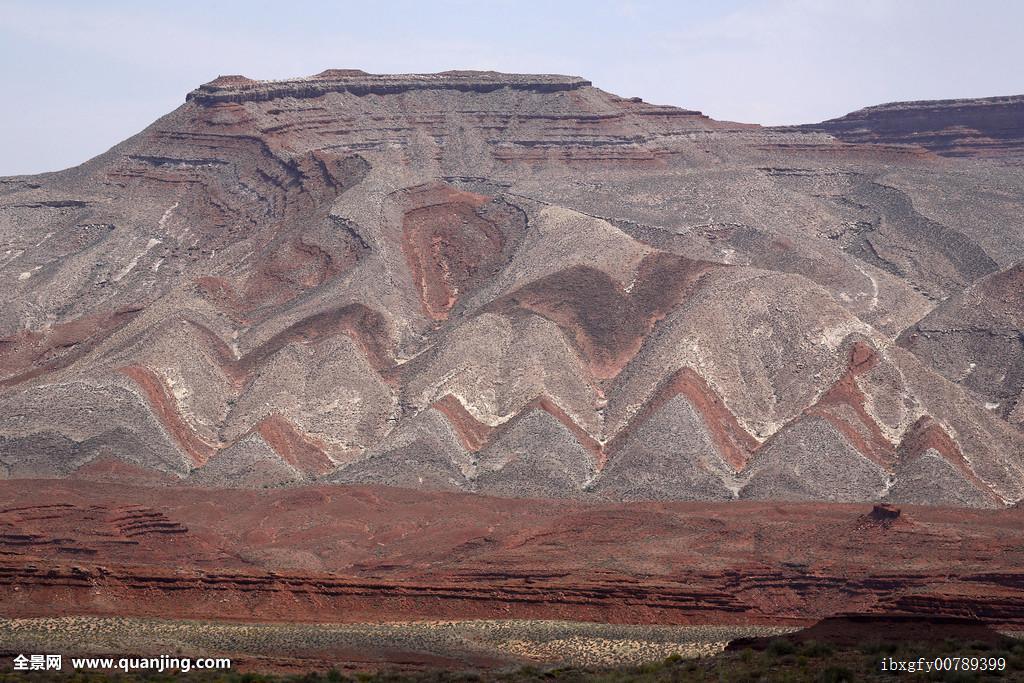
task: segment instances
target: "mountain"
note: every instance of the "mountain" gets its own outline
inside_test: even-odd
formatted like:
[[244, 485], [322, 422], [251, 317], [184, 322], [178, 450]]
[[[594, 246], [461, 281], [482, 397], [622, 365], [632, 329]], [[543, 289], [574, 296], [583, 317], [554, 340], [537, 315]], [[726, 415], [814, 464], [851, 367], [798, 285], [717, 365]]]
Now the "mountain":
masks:
[[829, 121], [796, 127], [801, 130], [826, 132], [843, 141], [918, 145], [942, 156], [959, 157], [1009, 157], [1024, 158], [1024, 95], [991, 98], [889, 103], [866, 108]]
[[0, 278], [6, 285], [0, 316], [0, 473], [9, 478], [54, 477], [200, 487], [269, 487], [312, 482], [391, 485], [500, 495], [625, 501], [763, 499], [898, 502], [994, 507], [1024, 499], [1020, 266], [1024, 258], [1024, 182], [1019, 165], [1020, 98], [884, 106], [811, 127], [777, 129], [711, 120], [702, 113], [614, 96], [577, 77], [472, 72], [387, 76], [334, 69], [309, 78], [270, 82], [223, 76], [191, 92], [182, 106], [108, 152], [66, 172], [0, 179]]

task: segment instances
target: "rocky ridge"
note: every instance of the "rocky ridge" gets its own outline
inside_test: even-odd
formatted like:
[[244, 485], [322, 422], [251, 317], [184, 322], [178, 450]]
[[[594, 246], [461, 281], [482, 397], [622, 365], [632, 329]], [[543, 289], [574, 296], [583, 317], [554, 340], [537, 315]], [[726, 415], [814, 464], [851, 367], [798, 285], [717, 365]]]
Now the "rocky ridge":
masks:
[[255, 81], [239, 75], [223, 76], [201, 86], [187, 95], [186, 100], [207, 104], [227, 102], [237, 103], [263, 101], [287, 97], [294, 98], [316, 98], [329, 93], [350, 93], [358, 96], [373, 95], [393, 95], [415, 90], [451, 90], [463, 92], [485, 93], [502, 89], [521, 90], [540, 93], [566, 91], [591, 86], [591, 82], [581, 78], [568, 76], [503, 74], [498, 72], [452, 71], [433, 74], [374, 75], [358, 70], [330, 69], [308, 78], [282, 81]]
[[835, 119], [798, 127], [802, 130], [826, 132], [843, 141], [859, 143], [906, 144], [918, 145], [940, 155], [954, 157], [1024, 157], [1024, 95], [1011, 96], [971, 99], [899, 102], [868, 107]]

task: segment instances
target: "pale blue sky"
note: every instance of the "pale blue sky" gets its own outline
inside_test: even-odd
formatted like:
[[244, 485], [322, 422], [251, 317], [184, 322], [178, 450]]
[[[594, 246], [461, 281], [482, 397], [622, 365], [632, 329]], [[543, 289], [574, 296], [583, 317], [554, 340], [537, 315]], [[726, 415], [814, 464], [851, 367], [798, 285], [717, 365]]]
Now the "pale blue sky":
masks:
[[377, 73], [477, 69], [581, 75], [612, 93], [701, 110], [715, 118], [769, 124], [813, 122], [886, 101], [1024, 93], [1024, 2], [1013, 0], [817, 0], [685, 2], [630, 0], [581, 2], [490, 0], [318, 2], [122, 1], [0, 0], [0, 72], [4, 104], [0, 109], [0, 175], [56, 170], [78, 164], [138, 131], [182, 103], [188, 90], [221, 74], [239, 73], [261, 79], [310, 75], [327, 68], [358, 68]]

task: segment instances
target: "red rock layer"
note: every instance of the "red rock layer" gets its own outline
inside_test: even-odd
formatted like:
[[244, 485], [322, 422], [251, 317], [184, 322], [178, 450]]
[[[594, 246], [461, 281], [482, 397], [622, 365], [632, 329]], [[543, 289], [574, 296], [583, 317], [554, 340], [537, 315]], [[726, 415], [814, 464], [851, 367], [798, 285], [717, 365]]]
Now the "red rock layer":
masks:
[[195, 321], [187, 320], [189, 324], [200, 336], [207, 351], [224, 374], [240, 389], [247, 384], [253, 371], [285, 347], [292, 343], [315, 344], [343, 333], [355, 341], [371, 366], [387, 378], [388, 372], [394, 365], [387, 322], [379, 313], [361, 304], [351, 304], [306, 317], [288, 326], [240, 358], [236, 358], [230, 347], [213, 331]]
[[[457, 398], [449, 394], [430, 405], [446, 417], [461, 445], [469, 452], [479, 452], [534, 410], [543, 410], [560, 422], [593, 457], [598, 472], [639, 427], [660, 411], [674, 396], [683, 396], [701, 417], [721, 458], [736, 472], [742, 472], [753, 455], [772, 439], [762, 443], [745, 430], [721, 398], [694, 370], [684, 367], [665, 380], [622, 429], [605, 443], [593, 436], [548, 396], [538, 396], [526, 404], [510, 419], [494, 428], [474, 418]], [[862, 341], [852, 344], [847, 370], [827, 392], [801, 415], [825, 418], [864, 456], [891, 472], [899, 459], [918, 457], [932, 447], [999, 505], [989, 486], [979, 479], [950, 436], [931, 417], [924, 416], [909, 430], [897, 450], [865, 408], [865, 397], [855, 380], [880, 362], [876, 351]], [[338, 333], [347, 333], [360, 344], [373, 364], [392, 380], [390, 352], [379, 347], [381, 317], [363, 306], [350, 306], [309, 317], [291, 326], [236, 361], [227, 346], [206, 328], [194, 325], [209, 337], [210, 348], [227, 375], [241, 388], [255, 368], [290, 342], [314, 343]], [[137, 366], [121, 369], [141, 387], [156, 416], [198, 466], [202, 464], [217, 450], [194, 431], [186, 422], [163, 381], [150, 369]], [[283, 459], [307, 474], [324, 474], [334, 467], [324, 444], [298, 431], [295, 426], [279, 415], [271, 415], [254, 428]]]
[[982, 281], [979, 287], [994, 309], [1018, 320], [1024, 318], [1024, 264], [1018, 264], [993, 275]]
[[[164, 381], [153, 370], [140, 366], [121, 367], [121, 373], [129, 377], [140, 387], [157, 419], [190, 458], [194, 465], [201, 467], [219, 450], [221, 446], [208, 443], [185, 420]], [[321, 475], [332, 469], [334, 464], [326, 453], [327, 447], [323, 442], [302, 433], [287, 419], [277, 414], [273, 414], [264, 418], [253, 428], [281, 458], [301, 472], [314, 475]], [[96, 470], [97, 465], [91, 463], [75, 473], [77, 477], [86, 479], [101, 478], [107, 467]]]
[[327, 455], [325, 444], [298, 431], [292, 423], [282, 416], [275, 414], [267, 417], [260, 421], [255, 429], [267, 444], [286, 462], [305, 474], [321, 475], [331, 470], [335, 465]]
[[528, 403], [509, 420], [494, 428], [476, 420], [455, 396], [447, 395], [432, 405], [448, 419], [462, 444], [469, 451], [476, 452], [493, 441], [533, 410], [544, 410], [569, 430], [581, 445], [593, 455], [598, 472], [604, 467], [610, 455], [614, 454], [637, 428], [658, 412], [669, 400], [678, 395], [684, 396], [703, 419], [722, 458], [738, 472], [743, 468], [751, 455], [759, 446], [758, 441], [742, 427], [720, 398], [701, 377], [689, 368], [682, 368], [666, 380], [648, 402], [634, 415], [626, 426], [607, 443], [602, 444], [581, 426], [553, 400], [547, 396], [539, 396]]
[[[764, 446], [742, 426], [720, 396], [692, 369], [683, 367], [663, 382], [651, 397], [609, 441], [603, 444], [592, 436], [547, 396], [538, 397], [526, 405], [510, 420], [495, 428], [477, 421], [454, 396], [448, 395], [431, 405], [447, 417], [463, 446], [471, 452], [476, 452], [491, 442], [503, 431], [534, 409], [544, 409], [568, 428], [582, 445], [593, 453], [600, 471], [610, 455], [614, 454], [640, 426], [656, 414], [675, 396], [683, 396], [701, 417], [719, 454], [737, 472], [742, 471], [752, 456]], [[861, 341], [851, 345], [848, 368], [835, 384], [814, 404], [805, 410], [801, 415], [822, 417], [837, 428], [857, 450], [877, 464], [891, 470], [897, 461], [896, 447], [885, 436], [864, 405], [865, 397], [854, 378], [876, 366], [880, 359], [874, 349]], [[943, 439], [936, 439], [933, 425], [927, 433], [927, 443], [941, 444], [943, 454], [950, 453], [951, 462], [987, 491], [989, 487], [978, 480], [952, 440], [942, 431]], [[931, 418], [922, 418], [909, 434], [901, 452], [908, 452], [926, 442], [914, 433]]]
[[698, 374], [688, 368], [681, 368], [661, 385], [652, 397], [633, 417], [628, 425], [605, 447], [611, 453], [618, 449], [637, 428], [653, 416], [669, 401], [676, 396], [683, 395], [702, 418], [721, 457], [738, 473], [742, 469], [759, 446], [759, 442], [743, 428], [721, 398]]
[[140, 366], [129, 366], [120, 369], [120, 372], [134, 381], [142, 391], [153, 413], [167, 432], [181, 447], [184, 452], [197, 467], [203, 465], [216, 450], [216, 447], [200, 438], [182, 417], [176, 400], [164, 381], [151, 369]]
[[904, 460], [911, 460], [921, 457], [929, 450], [934, 450], [955, 468], [980, 491], [984, 492], [995, 506], [1002, 504], [1001, 499], [992, 492], [990, 487], [977, 476], [970, 464], [963, 455], [959, 447], [940, 424], [931, 417], [926, 415], [918, 419], [905, 433], [899, 448], [899, 459]]
[[493, 427], [479, 421], [470, 414], [455, 396], [448, 394], [433, 403], [431, 407], [439, 411], [446, 417], [463, 447], [469, 452], [477, 452], [488, 442], [493, 431]]
[[108, 313], [83, 316], [65, 323], [57, 324], [43, 332], [23, 331], [0, 340], [0, 371], [8, 377], [0, 383], [0, 387], [12, 386], [68, 366], [86, 354], [102, 341], [134, 319], [143, 310], [139, 308], [127, 308]]
[[[606, 459], [601, 444], [584, 429], [576, 423], [574, 419], [560, 407], [557, 403], [547, 396], [541, 396], [530, 402], [520, 416], [525, 415], [530, 409], [538, 409], [544, 411], [553, 417], [570, 431], [581, 445], [595, 457], [595, 463], [599, 471], [604, 466]], [[504, 427], [508, 428], [514, 422], [510, 420]]]
[[786, 153], [797, 155], [803, 158], [812, 158], [833, 160], [839, 162], [854, 160], [871, 162], [892, 163], [906, 163], [936, 161], [936, 157], [925, 149], [909, 146], [886, 144], [859, 145], [828, 140], [820, 143], [802, 142], [791, 142], [756, 145], [757, 149], [775, 154]]
[[390, 333], [386, 320], [377, 312], [361, 304], [351, 304], [307, 317], [287, 327], [247, 354], [238, 363], [248, 371], [260, 365], [287, 345], [296, 342], [310, 344], [319, 342], [344, 333], [356, 342], [373, 368], [381, 372], [394, 364], [390, 346]]
[[584, 266], [576, 266], [551, 275], [525, 286], [506, 296], [494, 306], [498, 310], [521, 308], [538, 314], [557, 324], [574, 344], [595, 378], [604, 379], [615, 377], [638, 352], [644, 340], [656, 324], [698, 285], [700, 278], [714, 266], [709, 263], [661, 252], [646, 256], [638, 268], [636, 279], [630, 292], [625, 292], [615, 280], [602, 271]]
[[[242, 390], [252, 377], [254, 370], [287, 345], [294, 343], [314, 344], [339, 334], [345, 334], [355, 340], [372, 366], [382, 373], [394, 366], [387, 340], [389, 336], [384, 320], [379, 314], [358, 303], [307, 317], [286, 328], [241, 358], [236, 359], [230, 348], [212, 331], [193, 321], [187, 321], [199, 334], [207, 351], [237, 390]], [[210, 443], [188, 423], [165, 381], [153, 369], [140, 365], [122, 367], [119, 372], [133, 380], [140, 389], [155, 417], [195, 466], [202, 466], [223, 445]], [[326, 445], [302, 433], [280, 415], [271, 415], [253, 427], [283, 459], [307, 474], [322, 474], [333, 468], [334, 464], [326, 454]], [[80, 474], [85, 478], [92, 478], [91, 470], [86, 469]]]
[[855, 342], [851, 348], [848, 369], [832, 387], [816, 403], [805, 410], [804, 415], [821, 417], [829, 422], [839, 430], [852, 446], [865, 456], [880, 466], [891, 469], [895, 462], [895, 446], [886, 437], [874, 419], [865, 408], [865, 396], [854, 379], [877, 365], [879, 359], [874, 349], [862, 342]]
[[195, 282], [201, 293], [229, 313], [238, 322], [252, 322], [256, 310], [286, 304], [305, 292], [315, 289], [334, 279], [354, 266], [363, 250], [354, 239], [330, 248], [306, 240], [303, 236], [281, 235], [273, 240], [257, 258], [250, 273], [238, 286], [229, 279], [221, 276], [200, 276]]
[[449, 394], [431, 405], [449, 420], [461, 444], [470, 452], [477, 452], [498, 438], [515, 424], [534, 410], [540, 410], [546, 412], [568, 429], [581, 445], [593, 455], [598, 469], [602, 468], [606, 458], [601, 444], [583, 428], [551, 398], [546, 396], [538, 396], [529, 402], [507, 421], [495, 427], [480, 422], [469, 413], [457, 398]]
[[208, 257], [214, 251], [243, 240], [250, 241], [261, 252], [280, 234], [299, 235], [327, 223], [332, 201], [363, 179], [368, 171], [368, 163], [357, 155], [339, 155], [319, 149], [296, 158], [284, 154], [269, 141], [242, 129], [235, 132], [214, 132], [198, 127], [190, 130], [156, 130], [149, 133], [147, 154], [130, 156], [106, 172], [108, 182], [126, 192], [175, 203], [162, 228], [173, 234], [194, 236], [189, 247], [173, 247], [169, 256]]
[[179, 484], [180, 480], [176, 476], [150, 469], [110, 456], [101, 456], [83, 465], [74, 471], [74, 478], [82, 480], [109, 483], [120, 483], [131, 482], [136, 485], [143, 486], [163, 486]]
[[506, 262], [512, 249], [526, 230], [525, 218], [519, 210], [502, 203], [492, 203], [489, 197], [459, 190], [436, 183], [407, 194], [404, 200], [406, 207], [403, 217], [403, 249], [425, 313], [434, 320], [444, 320], [460, 298], [469, 293], [489, 277], [494, 276]]
[[[241, 323], [266, 316], [266, 310], [280, 306], [335, 279], [352, 268], [365, 254], [368, 248], [353, 228], [328, 218], [332, 200], [361, 180], [366, 171], [365, 161], [357, 157], [338, 157], [321, 151], [312, 152], [297, 160], [281, 161], [262, 141], [255, 150], [236, 150], [244, 156], [231, 160], [242, 172], [253, 175], [246, 187], [262, 187], [265, 191], [255, 199], [231, 185], [223, 188], [216, 198], [194, 206], [196, 200], [190, 196], [177, 202], [191, 203], [180, 210], [202, 215], [203, 223], [234, 238], [238, 238], [239, 224], [247, 224], [253, 234], [256, 252], [243, 277], [216, 275], [199, 276], [196, 281], [199, 291]], [[201, 186], [211, 193], [229, 181], [203, 170]], [[224, 150], [211, 143], [210, 155], [225, 154]], [[174, 164], [175, 174], [187, 173]], [[230, 149], [237, 137], [225, 145]], [[250, 159], [259, 151], [256, 161]]]

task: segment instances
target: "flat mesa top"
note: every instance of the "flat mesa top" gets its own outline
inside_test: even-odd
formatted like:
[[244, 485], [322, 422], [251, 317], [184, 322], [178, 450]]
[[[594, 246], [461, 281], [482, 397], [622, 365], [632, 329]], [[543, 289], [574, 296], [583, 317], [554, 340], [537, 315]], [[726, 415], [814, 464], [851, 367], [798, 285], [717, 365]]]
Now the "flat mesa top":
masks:
[[878, 112], [922, 110], [933, 110], [963, 108], [974, 108], [1000, 106], [1014, 106], [1024, 104], [1024, 94], [1018, 95], [997, 96], [981, 98], [969, 98], [934, 100], [897, 101], [864, 107], [832, 121]]
[[282, 97], [315, 97], [331, 92], [347, 92], [358, 95], [375, 94], [392, 94], [412, 90], [442, 90], [446, 89], [476, 92], [488, 92], [504, 88], [545, 92], [572, 90], [593, 85], [590, 81], [579, 77], [550, 74], [510, 74], [488, 71], [450, 71], [431, 74], [401, 74], [389, 75], [369, 74], [359, 70], [331, 69], [310, 77], [272, 81], [256, 81], [240, 75], [221, 76], [189, 93], [186, 99], [201, 104], [228, 102], [260, 101]]

